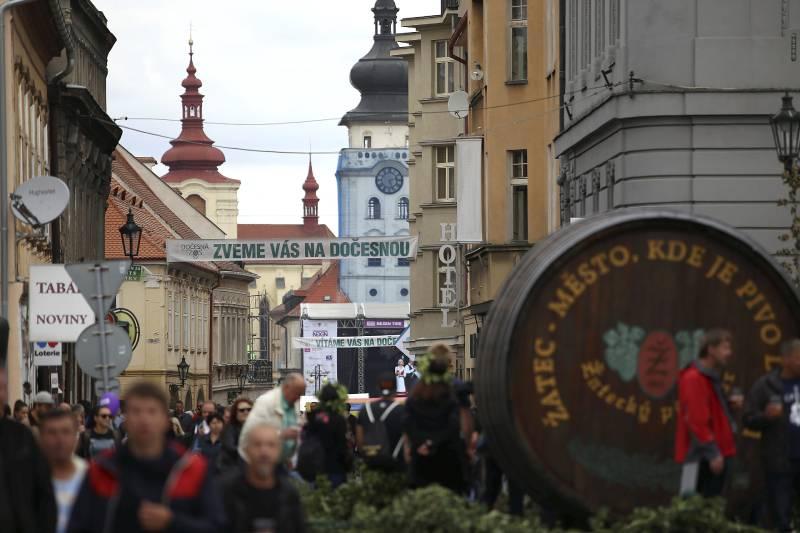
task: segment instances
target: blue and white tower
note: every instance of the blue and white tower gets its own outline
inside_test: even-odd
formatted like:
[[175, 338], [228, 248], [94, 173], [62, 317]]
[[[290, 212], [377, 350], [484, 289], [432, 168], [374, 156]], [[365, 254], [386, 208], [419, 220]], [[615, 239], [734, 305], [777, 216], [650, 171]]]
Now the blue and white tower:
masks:
[[[384, 236], [409, 235], [408, 132], [408, 76], [406, 60], [390, 56], [390, 51], [398, 47], [395, 37], [398, 10], [393, 0], [377, 0], [373, 12], [375, 16], [374, 44], [371, 49], [351, 70], [351, 83], [361, 94], [360, 104], [344, 116], [339, 124], [348, 127], [349, 148], [341, 149], [337, 171], [339, 210], [339, 233], [341, 237]], [[341, 262], [340, 285], [352, 302], [395, 304], [409, 302], [409, 268], [407, 260], [350, 259]]]

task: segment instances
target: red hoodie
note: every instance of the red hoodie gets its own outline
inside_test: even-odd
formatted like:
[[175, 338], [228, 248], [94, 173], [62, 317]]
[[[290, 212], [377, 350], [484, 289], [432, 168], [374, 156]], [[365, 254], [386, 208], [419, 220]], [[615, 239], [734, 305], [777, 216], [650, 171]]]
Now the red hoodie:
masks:
[[734, 434], [726, 407], [722, 404], [713, 379], [707, 373], [697, 367], [697, 363], [693, 363], [681, 372], [678, 385], [679, 391], [679, 407], [675, 443], [675, 460], [679, 463], [704, 459], [711, 460], [720, 455], [730, 457], [736, 454]]

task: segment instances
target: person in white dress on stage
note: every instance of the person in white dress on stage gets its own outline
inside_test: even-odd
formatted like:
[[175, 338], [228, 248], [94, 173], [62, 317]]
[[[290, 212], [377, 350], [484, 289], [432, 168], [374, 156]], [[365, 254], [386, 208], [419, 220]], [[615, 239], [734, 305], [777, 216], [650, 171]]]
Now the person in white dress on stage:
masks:
[[397, 361], [397, 366], [395, 367], [395, 371], [397, 390], [398, 393], [406, 393], [405, 380], [406, 372], [405, 365], [402, 358]]

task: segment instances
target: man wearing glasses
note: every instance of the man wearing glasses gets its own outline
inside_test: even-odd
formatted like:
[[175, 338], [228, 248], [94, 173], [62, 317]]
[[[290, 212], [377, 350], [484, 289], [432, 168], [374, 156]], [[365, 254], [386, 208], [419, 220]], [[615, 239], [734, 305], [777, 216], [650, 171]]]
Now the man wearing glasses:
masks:
[[112, 450], [116, 449], [119, 443], [119, 437], [112, 427], [112, 413], [109, 407], [105, 406], [99, 406], [95, 409], [94, 422], [94, 427], [83, 432], [79, 441], [77, 455], [82, 458], [89, 460], [94, 458], [106, 450]]

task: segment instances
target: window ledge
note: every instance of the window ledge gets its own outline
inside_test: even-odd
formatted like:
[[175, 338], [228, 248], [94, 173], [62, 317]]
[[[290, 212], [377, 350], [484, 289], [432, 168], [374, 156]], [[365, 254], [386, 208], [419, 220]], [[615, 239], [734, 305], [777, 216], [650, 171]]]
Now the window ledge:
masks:
[[504, 83], [508, 86], [521, 85], [527, 85], [529, 80], [525, 79], [523, 80], [508, 80]]

